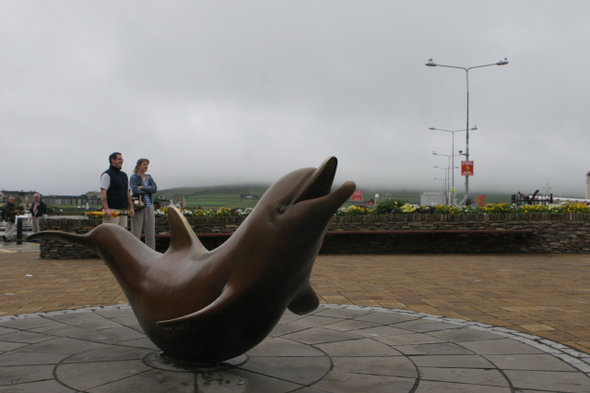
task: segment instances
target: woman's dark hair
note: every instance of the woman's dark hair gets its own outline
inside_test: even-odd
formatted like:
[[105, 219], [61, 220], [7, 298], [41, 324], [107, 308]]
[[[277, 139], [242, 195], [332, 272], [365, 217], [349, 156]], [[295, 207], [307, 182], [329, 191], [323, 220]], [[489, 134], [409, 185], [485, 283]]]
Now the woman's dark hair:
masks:
[[147, 162], [149, 165], [149, 160], [146, 158], [139, 158], [137, 162], [135, 167], [133, 173], [138, 173], [138, 168], [143, 162]]

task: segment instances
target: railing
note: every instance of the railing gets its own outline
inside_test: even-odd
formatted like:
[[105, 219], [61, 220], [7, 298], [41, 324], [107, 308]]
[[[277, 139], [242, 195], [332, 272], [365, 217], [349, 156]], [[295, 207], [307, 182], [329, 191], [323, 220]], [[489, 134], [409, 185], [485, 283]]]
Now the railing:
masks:
[[553, 194], [538, 194], [538, 190], [537, 192], [528, 195], [524, 195], [520, 193], [511, 196], [511, 203], [518, 206], [525, 205], [547, 205], [555, 203], [553, 199]]

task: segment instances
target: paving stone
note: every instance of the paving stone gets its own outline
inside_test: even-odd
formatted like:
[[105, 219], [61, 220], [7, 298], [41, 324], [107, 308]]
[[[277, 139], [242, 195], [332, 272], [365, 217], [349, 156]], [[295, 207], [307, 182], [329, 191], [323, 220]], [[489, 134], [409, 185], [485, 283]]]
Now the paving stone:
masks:
[[486, 340], [500, 340], [503, 338], [495, 334], [480, 330], [471, 328], [464, 327], [466, 328], [462, 328], [447, 330], [437, 331], [427, 333], [431, 336], [448, 341], [459, 342], [479, 341]]
[[357, 321], [358, 320], [386, 325], [391, 325], [418, 319], [414, 314], [413, 316], [407, 315], [401, 315], [392, 313], [374, 312], [356, 317]]
[[418, 378], [418, 371], [414, 364], [405, 356], [370, 357], [355, 356], [357, 357], [333, 357], [334, 368], [349, 373], [353, 373], [375, 375], [414, 378]]
[[461, 345], [475, 352], [482, 354], [520, 354], [541, 353], [541, 351], [535, 348], [525, 344], [516, 342], [510, 339], [503, 339], [497, 340], [486, 340], [462, 342]]
[[339, 321], [331, 324], [325, 325], [323, 326], [327, 329], [331, 329], [341, 331], [346, 331], [355, 330], [377, 326], [373, 323], [371, 323], [362, 321], [346, 319], [346, 320]]
[[412, 345], [401, 345], [394, 347], [405, 355], [468, 355], [474, 353], [454, 343], [443, 342], [445, 343], [435, 343]]
[[527, 389], [548, 390], [562, 392], [580, 393], [581, 392], [590, 392], [590, 378], [584, 374], [572, 372], [535, 371], [522, 371], [506, 370], [505, 373], [512, 383], [515, 388], [520, 389]]
[[410, 330], [416, 332], [424, 333], [429, 332], [440, 330], [456, 329], [459, 327], [442, 322], [420, 319], [418, 320], [412, 320], [398, 323], [394, 325], [397, 328]]
[[294, 391], [302, 387], [302, 385], [269, 377], [267, 376], [238, 369], [234, 369], [221, 372], [201, 373], [197, 374], [197, 387], [196, 392], [201, 393], [214, 393], [237, 392], [243, 393], [268, 392], [284, 393]]
[[512, 393], [511, 389], [508, 387], [482, 386], [483, 385], [463, 384], [447, 382], [425, 381], [420, 383], [415, 393], [446, 393], [450, 392], [457, 393]]
[[29, 344], [22, 343], [8, 342], [4, 341], [0, 341], [0, 353], [2, 352], [11, 351], [15, 349], [23, 347]]
[[458, 383], [470, 385], [493, 386], [509, 388], [509, 382], [498, 369], [472, 369], [450, 368], [440, 368], [420, 367], [421, 381], [433, 381]]
[[26, 365], [24, 366], [0, 367], [0, 385], [12, 385], [47, 380], [52, 380], [54, 367], [53, 365], [41, 365], [37, 366], [31, 365]]
[[281, 337], [288, 339], [309, 344], [317, 344], [348, 340], [353, 339], [358, 339], [358, 335], [348, 334], [344, 332], [336, 331], [326, 328], [317, 328], [315, 329], [300, 331], [290, 334], [285, 334]]
[[94, 388], [86, 390], [89, 393], [101, 393], [124, 392], [163, 392], [186, 393], [191, 393], [195, 392], [194, 376], [190, 374], [181, 374], [173, 372], [167, 372], [159, 370], [152, 370], [147, 372], [130, 376], [121, 380], [116, 381]]
[[459, 368], [476, 368], [485, 369], [494, 368], [493, 364], [484, 358], [477, 355], [428, 355], [422, 356], [407, 356], [419, 367], [436, 367]]
[[76, 391], [62, 385], [58, 382], [54, 380], [47, 380], [45, 381], [26, 383], [16, 385], [0, 386], [0, 392], [11, 393], [72, 393]]
[[83, 352], [77, 353], [64, 359], [62, 364], [75, 363], [87, 363], [106, 362], [126, 360], [141, 360], [155, 351], [152, 350], [111, 345], [102, 345]]
[[314, 386], [323, 391], [337, 393], [356, 393], [360, 392], [383, 393], [403, 393], [410, 392], [416, 381], [414, 378], [407, 378], [380, 376], [350, 373], [336, 371], [329, 374]]
[[277, 356], [281, 355], [288, 356], [325, 356], [325, 354], [321, 351], [312, 346], [307, 345], [282, 338], [271, 338], [264, 341], [254, 348], [249, 351], [248, 355], [252, 357], [259, 356], [267, 356], [270, 354]]
[[103, 343], [118, 343], [141, 338], [145, 337], [145, 335], [131, 328], [123, 327], [118, 326], [118, 327], [99, 330], [97, 331], [85, 332], [81, 334], [74, 336], [77, 338], [92, 341]]
[[15, 329], [6, 328], [4, 327], [0, 327], [0, 336], [5, 335], [3, 334], [14, 333], [15, 331]]
[[340, 356], [373, 356], [377, 357], [396, 356], [402, 354], [398, 351], [389, 346], [370, 339], [363, 338], [353, 340], [341, 341], [330, 343], [316, 345], [316, 347], [330, 354], [335, 357]]
[[69, 387], [81, 391], [87, 391], [91, 389], [140, 374], [152, 370], [149, 366], [144, 365], [141, 361], [131, 360], [109, 360], [111, 361], [72, 363], [60, 364], [56, 369], [56, 377], [60, 382]]
[[291, 382], [303, 385], [310, 385], [322, 379], [330, 371], [331, 363], [329, 356], [317, 357], [294, 357], [296, 356], [282, 357], [267, 356], [265, 357], [251, 357], [249, 361], [240, 367], [243, 369]]
[[1, 340], [5, 342], [24, 343], [35, 343], [50, 340], [54, 338], [54, 337], [48, 335], [43, 333], [39, 333], [26, 331], [18, 331], [18, 330], [11, 333], [6, 334], [0, 337]]
[[535, 354], [520, 355], [516, 354], [508, 355], [485, 355], [485, 358], [492, 362], [499, 368], [506, 370], [533, 370], [540, 371], [544, 370], [549, 371], [568, 371], [573, 372], [577, 371], [575, 368], [556, 357], [548, 354], [541, 353]]
[[405, 334], [395, 335], [390, 335], [383, 337], [376, 337], [375, 339], [379, 341], [388, 345], [395, 346], [417, 345], [420, 344], [437, 343], [446, 342], [439, 338], [434, 337], [428, 334], [419, 333], [415, 333], [406, 329]]

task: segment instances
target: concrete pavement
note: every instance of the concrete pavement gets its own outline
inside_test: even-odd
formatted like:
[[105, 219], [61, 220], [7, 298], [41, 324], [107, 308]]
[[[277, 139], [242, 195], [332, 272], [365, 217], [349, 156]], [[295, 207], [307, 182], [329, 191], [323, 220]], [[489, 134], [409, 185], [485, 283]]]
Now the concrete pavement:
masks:
[[[158, 357], [156, 349], [143, 336], [114, 278], [101, 260], [40, 260], [36, 244], [0, 245], [0, 391], [33, 391], [35, 385], [49, 391], [118, 391], [159, 380], [161, 389], [173, 380], [171, 391], [209, 392], [224, 391], [259, 391], [257, 383], [276, 385], [276, 391], [325, 392], [358, 391], [430, 392], [443, 391], [506, 392], [590, 392], [590, 255], [320, 255], [314, 267], [312, 283], [325, 305], [312, 315], [301, 318], [287, 313], [270, 337], [234, 364], [217, 368], [172, 364]], [[29, 355], [46, 351], [54, 354], [39, 364]], [[104, 371], [98, 381], [92, 377], [99, 364]], [[122, 371], [121, 365], [126, 361], [131, 370], [141, 367], [141, 371]], [[229, 381], [223, 390], [213, 381]], [[114, 379], [110, 373], [119, 372]]]

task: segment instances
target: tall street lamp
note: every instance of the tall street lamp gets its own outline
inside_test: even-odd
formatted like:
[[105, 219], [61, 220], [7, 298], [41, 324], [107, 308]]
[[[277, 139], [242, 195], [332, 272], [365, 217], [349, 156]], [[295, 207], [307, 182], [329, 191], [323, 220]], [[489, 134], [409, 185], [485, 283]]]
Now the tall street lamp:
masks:
[[[434, 62], [431, 57], [425, 65], [429, 67], [441, 67], [450, 68], [461, 69], [465, 70], [466, 74], [466, 149], [465, 153], [466, 161], [470, 160], [469, 159], [469, 70], [473, 69], [486, 67], [493, 66], [502, 66], [508, 64], [507, 58], [496, 63], [487, 64], [468, 67], [463, 67], [459, 66], [438, 64]], [[469, 197], [469, 176], [465, 176], [465, 194], [464, 201], [471, 197]]]
[[[452, 183], [450, 199], [451, 200], [450, 204], [455, 206], [455, 196], [456, 194], [454, 168], [455, 170], [455, 163], [454, 159], [456, 154], [455, 155], [454, 135], [456, 132], [469, 131], [465, 129], [457, 130], [453, 130], [441, 129], [433, 127], [430, 127], [429, 130], [438, 131], [448, 132], [452, 133], [452, 177]], [[477, 126], [473, 126], [470, 130], [478, 130]]]

